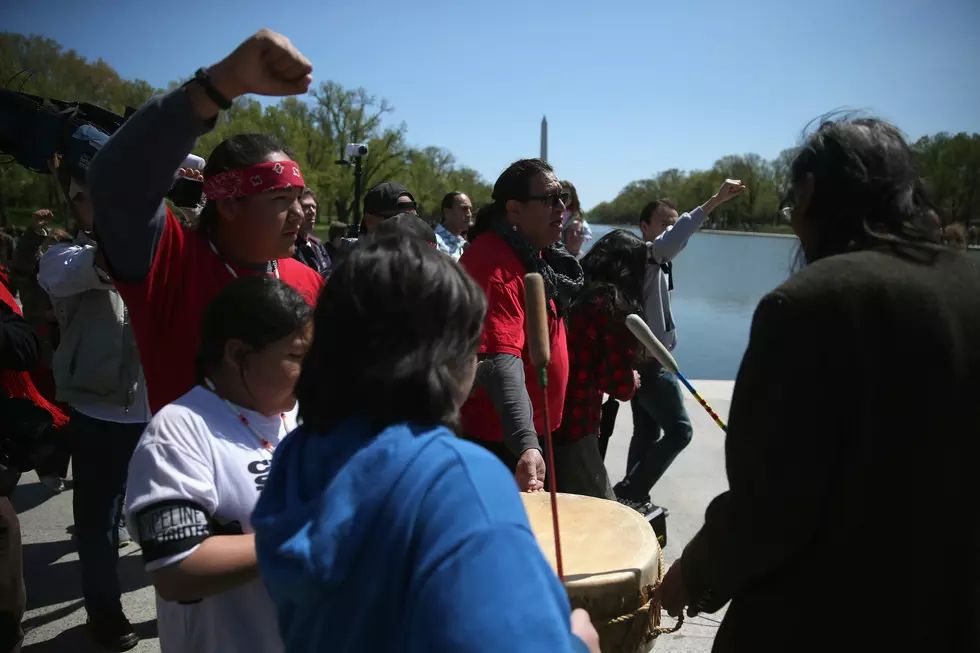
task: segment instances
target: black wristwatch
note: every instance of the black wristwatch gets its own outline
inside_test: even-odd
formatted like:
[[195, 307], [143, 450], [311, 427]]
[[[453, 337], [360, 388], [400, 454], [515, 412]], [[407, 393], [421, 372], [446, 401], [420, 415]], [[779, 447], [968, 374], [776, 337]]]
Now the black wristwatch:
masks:
[[208, 72], [205, 68], [199, 68], [196, 72], [194, 78], [185, 84], [185, 86], [194, 83], [198, 84], [209, 98], [213, 102], [222, 110], [227, 110], [231, 108], [233, 103], [219, 91], [215, 87], [212, 82]]

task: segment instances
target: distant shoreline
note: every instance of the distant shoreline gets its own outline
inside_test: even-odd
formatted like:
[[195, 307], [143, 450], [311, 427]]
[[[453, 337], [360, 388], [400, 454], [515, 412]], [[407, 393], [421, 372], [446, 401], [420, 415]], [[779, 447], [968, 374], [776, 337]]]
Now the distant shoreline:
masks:
[[[708, 228], [702, 228], [695, 233], [704, 234], [739, 236], [789, 238], [794, 239], [797, 237], [793, 234], [770, 232], [761, 232], [734, 230], [716, 230]], [[606, 227], [610, 229], [628, 229], [638, 234], [638, 229], [631, 225], [610, 225], [596, 222], [595, 226]], [[967, 247], [969, 251], [980, 253], [980, 246], [976, 245], [971, 245]]]
[[[721, 230], [701, 229], [697, 233], [741, 236], [759, 236], [785, 238], [791, 238], [796, 239], [795, 235], [791, 234], [764, 232], [736, 231]], [[967, 250], [980, 252], [980, 246], [974, 245], [970, 245]]]
[[785, 238], [796, 238], [794, 234], [766, 232], [739, 231], [706, 229], [702, 228], [696, 233], [725, 235], [746, 236], [759, 236]]

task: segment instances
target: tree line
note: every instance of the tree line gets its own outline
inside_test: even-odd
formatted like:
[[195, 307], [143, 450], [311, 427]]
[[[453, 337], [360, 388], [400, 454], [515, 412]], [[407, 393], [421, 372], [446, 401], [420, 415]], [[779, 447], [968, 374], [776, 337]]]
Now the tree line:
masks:
[[[654, 199], [671, 198], [677, 202], [679, 210], [683, 211], [699, 205], [715, 191], [725, 178], [739, 179], [747, 186], [744, 193], [716, 210], [711, 216], [715, 227], [725, 229], [766, 230], [790, 230], [780, 216], [791, 163], [799, 150], [792, 148], [783, 151], [775, 160], [767, 160], [756, 154], [722, 156], [710, 169], [687, 172], [675, 169], [663, 171], [650, 178], [631, 182], [611, 201], [600, 203], [591, 210], [588, 217], [591, 221], [612, 224], [634, 223], [644, 205]], [[967, 228], [980, 225], [980, 134], [939, 134], [919, 138], [912, 146], [925, 187], [944, 224], [961, 223]]]
[[[477, 206], [489, 201], [492, 188], [477, 171], [459, 164], [450, 151], [436, 146], [418, 147], [408, 142], [406, 124], [391, 124], [394, 106], [361, 88], [348, 88], [328, 80], [302, 98], [292, 97], [264, 106], [252, 98], [239, 98], [230, 110], [221, 114], [215, 129], [200, 139], [196, 153], [206, 157], [221, 140], [235, 133], [262, 132], [279, 137], [302, 167], [305, 180], [316, 191], [322, 215], [346, 221], [352, 213], [355, 189], [353, 169], [338, 164], [348, 142], [368, 143], [371, 151], [364, 161], [363, 180], [365, 190], [383, 180], [397, 180], [411, 189], [425, 216], [438, 216], [441, 198], [449, 191], [466, 192]], [[778, 214], [794, 149], [787, 149], [771, 162], [756, 154], [722, 156], [709, 170], [694, 171], [666, 170], [650, 178], [630, 182], [613, 200], [596, 205], [587, 215], [590, 221], [613, 224], [634, 223], [642, 207], [654, 198], [673, 197], [681, 210], [703, 203], [725, 178], [740, 178], [748, 189], [739, 197], [723, 206], [712, 216], [716, 227], [732, 229], [784, 229]], [[125, 80], [102, 59], [91, 62], [49, 38], [0, 32], [0, 81], [8, 88], [60, 100], [90, 102], [124, 115], [126, 107], [138, 107], [160, 90], [143, 80]], [[938, 134], [921, 138], [914, 144], [925, 183], [944, 223], [961, 222], [967, 225], [980, 215], [980, 134]], [[51, 176], [34, 174], [13, 163], [0, 163], [0, 225], [7, 224], [12, 215], [44, 207], [61, 207]]]
[[[438, 216], [443, 195], [454, 190], [468, 194], [476, 205], [490, 200], [491, 187], [476, 170], [460, 165], [449, 150], [436, 146], [418, 147], [408, 142], [406, 124], [390, 125], [394, 106], [361, 88], [345, 88], [336, 82], [326, 81], [304, 98], [290, 97], [265, 107], [253, 98], [239, 98], [231, 109], [220, 115], [215, 129], [200, 139], [195, 153], [207, 158], [215, 146], [230, 135], [246, 132], [261, 132], [278, 137], [301, 167], [307, 184], [316, 192], [322, 215], [346, 221], [353, 212], [355, 185], [353, 168], [335, 163], [343, 158], [347, 142], [368, 143], [370, 151], [363, 163], [363, 186], [365, 191], [379, 181], [396, 180], [410, 188], [424, 215]], [[0, 83], [13, 90], [66, 101], [85, 101], [124, 115], [127, 107], [139, 107], [152, 96], [163, 91], [142, 80], [125, 80], [103, 60], [90, 62], [51, 39], [5, 32], [0, 34]], [[32, 173], [13, 162], [0, 161], [0, 226], [8, 223], [11, 217], [42, 207], [61, 207], [51, 176]], [[175, 88], [182, 81], [174, 81], [168, 87]]]

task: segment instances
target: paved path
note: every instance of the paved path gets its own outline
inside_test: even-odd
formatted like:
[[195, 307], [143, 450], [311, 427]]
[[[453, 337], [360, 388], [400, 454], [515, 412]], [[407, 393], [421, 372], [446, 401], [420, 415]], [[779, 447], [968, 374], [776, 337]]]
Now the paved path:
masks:
[[[72, 515], [70, 490], [52, 497], [32, 473], [24, 477], [14, 499], [22, 524], [28, 608], [24, 626], [28, 630], [23, 653], [82, 653], [100, 650], [90, 642], [85, 629], [85, 613], [81, 602], [79, 562], [71, 536]], [[669, 566], [700, 526], [704, 510], [711, 498], [726, 488], [723, 453], [724, 435], [692, 398], [688, 397], [688, 409], [694, 425], [695, 437], [691, 445], [680, 455], [656, 489], [654, 500], [669, 507], [667, 561]], [[143, 641], [133, 650], [137, 653], [157, 653], [159, 649], [156, 631], [154, 593], [143, 570], [139, 547], [132, 545], [121, 551], [120, 569], [126, 612]], [[708, 653], [717, 626], [698, 617], [678, 633], [659, 639], [655, 651]], [[632, 423], [629, 407], [624, 405], [619, 414], [616, 431], [609, 448], [607, 464], [614, 483], [622, 478]], [[729, 382], [695, 381], [695, 386], [719, 414], [726, 418], [733, 383]]]

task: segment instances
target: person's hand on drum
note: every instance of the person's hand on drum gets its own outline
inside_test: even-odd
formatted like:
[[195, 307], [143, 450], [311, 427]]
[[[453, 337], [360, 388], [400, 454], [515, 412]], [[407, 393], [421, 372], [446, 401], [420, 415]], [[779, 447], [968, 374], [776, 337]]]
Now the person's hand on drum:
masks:
[[656, 597], [661, 603], [662, 608], [672, 617], [679, 618], [691, 601], [682, 577], [682, 563], [679, 558], [667, 572], [656, 592]]
[[583, 609], [574, 609], [571, 615], [571, 632], [585, 643], [590, 653], [600, 653], [600, 648], [599, 635], [592, 622], [589, 613]]
[[521, 491], [533, 492], [542, 491], [544, 488], [544, 480], [546, 472], [546, 468], [545, 463], [540, 451], [535, 448], [529, 448], [523, 452], [520, 458], [515, 471], [515, 477], [518, 485]]

